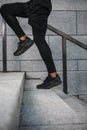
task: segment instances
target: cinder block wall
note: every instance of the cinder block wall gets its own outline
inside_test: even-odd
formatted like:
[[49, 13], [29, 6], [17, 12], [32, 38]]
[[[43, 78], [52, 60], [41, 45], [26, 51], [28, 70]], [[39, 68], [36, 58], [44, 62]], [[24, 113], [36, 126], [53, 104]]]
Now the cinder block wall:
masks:
[[[62, 31], [87, 44], [87, 1], [85, 0], [52, 0], [53, 8], [49, 18], [49, 24], [52, 25]], [[8, 71], [26, 71], [27, 73], [27, 77], [34, 77], [36, 78], [41, 76], [42, 74], [44, 78], [47, 73], [47, 71], [45, 66], [40, 56], [37, 48], [36, 45], [32, 46], [26, 53], [18, 57], [14, 57], [13, 54], [17, 47], [18, 38], [17, 38], [12, 30], [7, 25], [7, 51], [8, 67]], [[69, 90], [68, 88], [69, 94], [87, 94], [87, 51], [75, 45], [68, 41], [67, 40], [67, 44], [68, 72], [68, 84]], [[62, 41], [61, 37], [48, 30], [47, 31], [46, 39], [51, 49], [56, 67], [62, 78]], [[32, 34], [32, 30], [31, 26], [28, 25], [28, 19], [18, 18], [20, 24], [26, 33], [26, 34], [32, 38], [33, 38]], [[2, 18], [0, 15], [0, 71], [2, 71], [2, 24]], [[26, 1], [22, 0], [0, 0], [0, 6], [5, 3], [11, 2], [26, 2], [27, 0]]]

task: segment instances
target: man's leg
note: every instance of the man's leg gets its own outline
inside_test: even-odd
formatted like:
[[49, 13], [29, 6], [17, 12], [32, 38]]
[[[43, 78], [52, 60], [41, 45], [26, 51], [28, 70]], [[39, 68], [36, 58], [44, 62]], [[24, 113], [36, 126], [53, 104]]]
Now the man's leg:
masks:
[[[27, 3], [12, 3], [10, 4], [4, 4], [1, 8], [0, 10], [1, 14], [7, 23], [14, 31], [18, 37], [20, 41], [18, 45], [18, 48], [14, 54], [16, 56], [17, 56], [24, 52], [25, 52], [33, 43], [32, 39], [31, 41], [29, 37], [28, 39], [26, 35], [20, 26], [18, 21], [16, 17], [18, 16], [19, 17], [28, 18], [27, 11]], [[20, 54], [20, 50], [22, 50], [22, 51]], [[26, 42], [24, 41], [27, 40]], [[21, 44], [22, 43], [24, 44]], [[28, 44], [29, 43], [31, 44]]]
[[24, 31], [22, 29], [19, 24], [18, 20], [17, 20], [16, 16], [20, 17], [24, 17], [27, 18], [28, 17], [26, 13], [24, 8], [24, 4], [22, 3], [12, 3], [10, 4], [6, 4], [2, 5], [1, 9], [0, 10], [1, 14], [5, 20], [8, 25], [12, 28], [18, 37], [19, 38], [24, 35], [25, 35]]
[[38, 47], [40, 54], [47, 68], [49, 74], [48, 75], [48, 76], [44, 82], [45, 83], [43, 83], [39, 85], [37, 85], [37, 88], [40, 89], [48, 89], [60, 84], [61, 84], [61, 80], [58, 74], [57, 73], [54, 63], [52, 56], [51, 50], [50, 49], [45, 39], [45, 36], [47, 28], [47, 21], [43, 21], [45, 22], [40, 22], [40, 23], [36, 25], [38, 26], [32, 26], [34, 39], [35, 42], [37, 47]]
[[33, 30], [34, 42], [35, 40], [36, 45], [38, 48], [42, 58], [44, 61], [47, 67], [47, 69], [49, 73], [54, 72], [56, 72], [56, 70], [53, 60], [52, 56], [51, 51], [45, 39], [46, 28], [44, 23], [44, 28], [41, 28], [41, 29], [37, 27], [34, 27], [32, 28]]

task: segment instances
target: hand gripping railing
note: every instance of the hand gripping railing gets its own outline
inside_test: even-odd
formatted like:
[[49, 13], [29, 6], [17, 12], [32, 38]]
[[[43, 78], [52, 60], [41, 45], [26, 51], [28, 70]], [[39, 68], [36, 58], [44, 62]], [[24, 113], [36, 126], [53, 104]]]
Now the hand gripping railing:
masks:
[[[68, 93], [67, 84], [67, 52], [66, 54], [67, 50], [66, 45], [66, 40], [68, 40], [81, 47], [82, 48], [87, 50], [87, 45], [86, 45], [79, 41], [75, 39], [61, 31], [55, 28], [50, 25], [48, 25], [48, 29], [57, 34], [58, 35], [62, 36], [62, 50], [63, 64], [63, 91], [67, 94]], [[3, 72], [7, 72], [7, 45], [6, 32], [7, 28], [6, 30], [6, 23], [3, 19], [2, 31], [3, 35]]]

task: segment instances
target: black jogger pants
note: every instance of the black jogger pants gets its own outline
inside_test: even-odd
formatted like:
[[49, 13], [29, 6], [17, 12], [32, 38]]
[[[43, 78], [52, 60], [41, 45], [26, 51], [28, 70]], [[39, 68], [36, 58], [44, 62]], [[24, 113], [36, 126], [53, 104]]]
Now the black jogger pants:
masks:
[[25, 35], [25, 34], [20, 25], [19, 24], [19, 23], [16, 17], [19, 17], [28, 18], [29, 23], [32, 27], [33, 34], [34, 40], [38, 49], [39, 49], [40, 54], [47, 68], [48, 72], [49, 73], [56, 72], [56, 70], [53, 60], [52, 56], [51, 51], [45, 39], [46, 32], [47, 28], [47, 19], [49, 15], [49, 11], [45, 8], [43, 7], [37, 10], [37, 6], [35, 12], [31, 11], [31, 9], [29, 5], [29, 1], [28, 3], [26, 2], [27, 3], [20, 2], [16, 2], [18, 3], [11, 3], [2, 5], [2, 6], [0, 10], [2, 16], [10, 27], [11, 27], [19, 38], [24, 35]]

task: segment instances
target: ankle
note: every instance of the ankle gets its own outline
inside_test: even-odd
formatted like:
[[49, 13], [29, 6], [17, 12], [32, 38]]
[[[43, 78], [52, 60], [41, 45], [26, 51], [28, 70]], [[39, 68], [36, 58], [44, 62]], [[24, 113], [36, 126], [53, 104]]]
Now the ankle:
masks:
[[56, 78], [57, 74], [57, 72], [52, 72], [54, 73], [50, 73], [50, 75], [52, 78]]
[[22, 36], [18, 39], [22, 41], [26, 40], [27, 36], [25, 34], [24, 36]]

